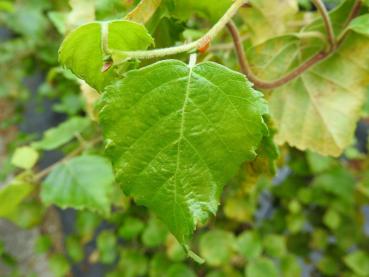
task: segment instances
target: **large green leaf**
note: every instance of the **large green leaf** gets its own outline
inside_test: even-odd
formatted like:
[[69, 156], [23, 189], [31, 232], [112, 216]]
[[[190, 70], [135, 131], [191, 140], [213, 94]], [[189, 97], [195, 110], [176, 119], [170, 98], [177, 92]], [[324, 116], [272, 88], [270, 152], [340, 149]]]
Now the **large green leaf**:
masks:
[[48, 205], [53, 204], [57, 205], [63, 208], [87, 209], [100, 212], [106, 214], [110, 212], [111, 199], [113, 190], [113, 184], [114, 178], [112, 169], [109, 161], [104, 158], [97, 156], [80, 156], [59, 165], [55, 168], [42, 184], [41, 197], [44, 203]]
[[[107, 22], [95, 22], [83, 25], [71, 32], [65, 39], [59, 50], [59, 56], [60, 62], [80, 78], [84, 80], [91, 86], [100, 91], [116, 77], [115, 69], [111, 68], [102, 73], [104, 63], [107, 53], [104, 53], [104, 47], [119, 50], [143, 50], [154, 42], [144, 26], [133, 22], [122, 20], [116, 20]], [[104, 46], [104, 41], [106, 41], [106, 45]]]
[[243, 75], [217, 64], [208, 62], [191, 67], [179, 61], [169, 60], [160, 62], [138, 70], [130, 71], [124, 79], [108, 87], [101, 104], [100, 120], [107, 143], [107, 151], [113, 162], [118, 181], [128, 195], [132, 195], [138, 203], [149, 207], [167, 224], [170, 230], [182, 244], [186, 242], [199, 222], [205, 221], [210, 213], [214, 214], [217, 210], [218, 202], [224, 184], [235, 174], [244, 161], [254, 159], [261, 140], [268, 132], [262, 117], [267, 111], [267, 106], [260, 93], [253, 90]]

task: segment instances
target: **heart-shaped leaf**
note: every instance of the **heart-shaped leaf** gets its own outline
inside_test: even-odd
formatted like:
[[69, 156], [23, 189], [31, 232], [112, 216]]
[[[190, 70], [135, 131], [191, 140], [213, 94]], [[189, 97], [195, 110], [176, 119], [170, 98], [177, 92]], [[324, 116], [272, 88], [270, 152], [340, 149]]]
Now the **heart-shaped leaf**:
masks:
[[206, 221], [209, 213], [215, 214], [223, 186], [236, 173], [243, 162], [254, 159], [259, 142], [269, 133], [262, 117], [267, 111], [267, 106], [260, 93], [252, 89], [244, 75], [217, 64], [209, 62], [190, 67], [180, 61], [171, 60], [160, 62], [138, 70], [128, 72], [126, 78], [108, 87], [103, 96], [100, 120], [107, 143], [107, 151], [113, 162], [118, 181], [128, 195], [132, 195], [138, 203], [147, 206], [161, 218], [181, 243], [186, 243], [198, 223]]

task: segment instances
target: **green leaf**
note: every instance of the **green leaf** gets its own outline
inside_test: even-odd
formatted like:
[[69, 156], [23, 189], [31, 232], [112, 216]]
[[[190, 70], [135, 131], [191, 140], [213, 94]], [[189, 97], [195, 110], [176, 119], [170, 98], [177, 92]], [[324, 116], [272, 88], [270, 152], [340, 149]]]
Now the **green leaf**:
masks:
[[153, 216], [151, 216], [149, 220], [147, 228], [144, 231], [142, 235], [142, 241], [145, 246], [150, 247], [155, 247], [159, 246], [163, 244], [166, 238], [168, 233], [167, 229], [163, 224], [163, 223]]
[[117, 276], [133, 277], [138, 276], [147, 276], [146, 273], [148, 270], [148, 262], [146, 256], [141, 253], [140, 251], [131, 249], [124, 249], [121, 253], [121, 254], [120, 260], [118, 266], [119, 269], [123, 274]]
[[83, 246], [80, 240], [75, 236], [68, 236], [65, 241], [65, 246], [69, 257], [71, 258], [73, 262], [77, 263], [81, 262], [84, 258], [84, 251]]
[[43, 202], [47, 205], [54, 204], [64, 208], [87, 209], [105, 214], [109, 214], [111, 204], [110, 199], [112, 196], [114, 178], [112, 169], [109, 161], [104, 158], [97, 156], [86, 156], [74, 158], [64, 163], [58, 165], [50, 174], [42, 184], [41, 195]]
[[34, 249], [37, 254], [46, 254], [51, 248], [53, 243], [52, 240], [49, 235], [39, 235], [41, 236], [37, 237], [37, 240], [36, 240]]
[[150, 262], [149, 271], [149, 276], [154, 277], [160, 277], [165, 276], [166, 272], [167, 272], [169, 267], [170, 267], [171, 263], [168, 259], [163, 253], [157, 252], [153, 257]]
[[260, 256], [260, 255], [262, 251], [262, 242], [257, 232], [251, 231], [244, 231], [237, 239], [237, 246], [236, 250], [244, 257], [247, 259], [252, 259]]
[[170, 277], [196, 277], [196, 275], [194, 271], [186, 265], [181, 263], [177, 264], [175, 264], [169, 267], [168, 271], [165, 276]]
[[218, 20], [226, 11], [232, 4], [232, 0], [220, 0], [216, 1], [208, 0], [204, 0], [200, 1], [196, 0], [174, 0], [174, 5], [172, 5], [173, 9], [168, 8], [171, 12], [171, 14], [183, 20], [187, 20], [189, 17], [193, 16], [194, 13], [212, 21]]
[[230, 260], [232, 256], [234, 250], [235, 244], [235, 238], [232, 233], [226, 231], [214, 229], [208, 232], [201, 236], [199, 245], [200, 249], [201, 256], [203, 256], [208, 265], [215, 266], [219, 266], [223, 264], [227, 264]]
[[361, 276], [368, 276], [369, 274], [369, 255], [363, 251], [359, 250], [354, 252], [353, 252], [346, 256], [344, 259], [345, 264], [357, 274]]
[[115, 260], [117, 256], [117, 238], [114, 233], [108, 230], [104, 230], [98, 235], [97, 240], [97, 249], [99, 252], [99, 261], [104, 264], [112, 264]]
[[[106, 22], [95, 22], [80, 26], [69, 34], [65, 39], [59, 50], [59, 58], [61, 63], [68, 68], [78, 77], [86, 81], [91, 86], [97, 90], [102, 91], [104, 87], [113, 81], [117, 76], [114, 67], [102, 72], [104, 62], [108, 53], [104, 53], [104, 41], [106, 40], [106, 47], [110, 49], [121, 50], [144, 50], [154, 42], [144, 26], [133, 22], [120, 20]], [[104, 33], [105, 27], [107, 32]]]
[[365, 14], [365, 15], [360, 16], [352, 20], [347, 28], [348, 29], [360, 34], [367, 36], [369, 36], [369, 14]]
[[253, 260], [252, 260], [247, 266], [245, 270], [246, 274], [247, 277], [279, 277], [277, 268], [273, 262], [272, 260], [265, 258], [258, 258]]
[[278, 235], [272, 234], [268, 234], [263, 240], [263, 245], [267, 254], [273, 257], [281, 257], [285, 255], [287, 251], [286, 246], [286, 241], [285, 237]]
[[33, 185], [14, 180], [14, 182], [0, 187], [0, 217], [9, 216], [15, 211], [20, 203], [33, 191], [34, 187]]
[[297, 256], [291, 254], [286, 256], [281, 259], [281, 272], [282, 272], [281, 276], [286, 277], [292, 277], [301, 276], [302, 272], [302, 271], [301, 267], [297, 258]]
[[324, 215], [323, 220], [324, 224], [328, 226], [329, 228], [333, 229], [333, 230], [338, 228], [341, 222], [341, 218], [338, 212], [333, 209], [329, 209]]
[[198, 223], [206, 221], [209, 215], [216, 212], [219, 198], [225, 183], [236, 174], [241, 164], [245, 161], [254, 159], [260, 140], [269, 133], [262, 117], [268, 110], [260, 92], [253, 90], [243, 75], [217, 64], [209, 62], [203, 63], [191, 68], [179, 61], [169, 60], [160, 62], [141, 69], [128, 72], [126, 78], [109, 87], [103, 97], [100, 114], [100, 119], [107, 145], [107, 153], [111, 158], [117, 174], [117, 178], [126, 194], [133, 196], [138, 203], [146, 206], [155, 212], [167, 225], [170, 230], [182, 244], [187, 241]]
[[68, 263], [67, 259], [61, 254], [55, 254], [49, 258], [49, 267], [51, 271], [55, 277], [60, 277], [67, 276], [67, 275], [70, 271], [70, 266]]
[[119, 236], [125, 239], [131, 239], [139, 235], [144, 228], [144, 224], [140, 219], [132, 217], [127, 217], [129, 218], [125, 218], [123, 223], [118, 232], [119, 232]]
[[16, 149], [11, 161], [12, 164], [20, 168], [25, 169], [31, 169], [36, 163], [39, 157], [39, 155], [37, 151], [33, 148], [28, 146], [23, 146], [25, 147], [20, 147]]
[[74, 138], [76, 134], [83, 132], [90, 124], [89, 119], [80, 117], [74, 117], [62, 123], [56, 127], [48, 130], [44, 134], [42, 140], [33, 143], [32, 146], [38, 149], [47, 150], [52, 150], [57, 148], [63, 145], [68, 142]]

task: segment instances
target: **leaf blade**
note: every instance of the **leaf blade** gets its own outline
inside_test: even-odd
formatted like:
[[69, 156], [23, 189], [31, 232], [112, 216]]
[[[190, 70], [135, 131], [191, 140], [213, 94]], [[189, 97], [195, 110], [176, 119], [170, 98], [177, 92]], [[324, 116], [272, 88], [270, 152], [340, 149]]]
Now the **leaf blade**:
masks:
[[[266, 105], [260, 94], [251, 88], [244, 76], [214, 63], [204, 63], [191, 68], [179, 61], [168, 60], [128, 73], [126, 78], [109, 87], [103, 97], [103, 102], [100, 114], [100, 120], [107, 143], [107, 152], [113, 162], [118, 181], [128, 195], [132, 195], [138, 203], [149, 207], [166, 223], [171, 231], [181, 243], [186, 243], [198, 222], [202, 222], [208, 218], [208, 213], [216, 213], [219, 197], [223, 186], [237, 171], [242, 162], [253, 159], [257, 148], [263, 136], [268, 134], [262, 115], [268, 112]], [[231, 160], [225, 165], [220, 161]]]

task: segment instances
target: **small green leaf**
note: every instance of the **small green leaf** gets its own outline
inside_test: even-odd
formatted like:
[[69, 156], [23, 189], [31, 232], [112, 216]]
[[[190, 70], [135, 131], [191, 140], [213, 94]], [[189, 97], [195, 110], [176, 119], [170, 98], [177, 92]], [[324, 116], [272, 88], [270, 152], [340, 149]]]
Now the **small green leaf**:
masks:
[[146, 273], [148, 270], [148, 262], [146, 256], [141, 253], [140, 251], [131, 249], [124, 249], [121, 253], [120, 262], [119, 260], [118, 268], [120, 272], [122, 272], [121, 276], [133, 277], [138, 276], [147, 276]]
[[20, 203], [31, 193], [34, 188], [35, 187], [30, 184], [25, 183], [15, 180], [13, 183], [5, 185], [0, 187], [0, 217], [6, 216], [10, 216], [17, 208]]
[[155, 247], [159, 246], [163, 244], [166, 238], [168, 233], [167, 229], [162, 222], [152, 215], [149, 220], [147, 228], [144, 231], [142, 235], [142, 241], [145, 246], [150, 247]]
[[84, 251], [83, 246], [80, 240], [75, 236], [68, 236], [65, 242], [66, 252], [67, 250], [68, 255], [73, 261], [73, 262], [77, 263], [81, 262], [84, 258]]
[[298, 260], [297, 256], [291, 254], [286, 256], [281, 259], [281, 272], [282, 272], [281, 276], [286, 277], [292, 277], [301, 276], [302, 272], [302, 270]]
[[34, 248], [36, 253], [39, 254], [44, 254], [48, 252], [52, 246], [52, 240], [49, 235], [42, 235], [38, 237], [35, 243], [35, 247]]
[[268, 130], [262, 117], [267, 111], [266, 103], [259, 92], [253, 90], [244, 75], [217, 64], [208, 62], [197, 65], [192, 68], [179, 61], [169, 60], [160, 62], [141, 69], [128, 72], [126, 78], [108, 87], [101, 104], [100, 119], [107, 145], [106, 149], [113, 162], [118, 180], [126, 194], [133, 196], [137, 203], [149, 207], [165, 222], [170, 230], [182, 244], [186, 243], [199, 222], [207, 221], [208, 215], [216, 212], [220, 195], [224, 184], [234, 176], [243, 162], [255, 159], [257, 149], [263, 137], [268, 135]]
[[369, 256], [366, 252], [359, 250], [354, 252], [353, 252], [346, 256], [344, 259], [345, 264], [357, 274], [361, 276], [368, 276], [369, 274]]
[[251, 231], [244, 231], [237, 239], [237, 246], [236, 250], [244, 257], [248, 259], [252, 259], [257, 257], [261, 255], [262, 249], [262, 242], [257, 232]]
[[84, 131], [88, 127], [90, 123], [89, 119], [80, 117], [74, 117], [62, 123], [56, 127], [48, 130], [44, 133], [43, 139], [32, 144], [32, 146], [38, 149], [47, 150], [52, 150], [57, 148], [63, 145], [73, 139], [75, 135], [80, 133]]
[[333, 230], [338, 228], [341, 222], [341, 218], [337, 211], [336, 211], [333, 209], [329, 209], [324, 215], [323, 220], [324, 224], [328, 226], [329, 228], [333, 229]]
[[109, 214], [111, 204], [110, 200], [112, 195], [114, 178], [113, 172], [109, 161], [104, 158], [97, 156], [79, 156], [59, 165], [54, 169], [42, 184], [41, 197], [43, 201], [46, 205], [54, 204], [64, 208], [71, 207], [77, 209], [87, 209], [105, 214]]
[[99, 252], [99, 261], [104, 264], [112, 264], [115, 260], [117, 256], [117, 238], [114, 233], [108, 230], [104, 230], [98, 235], [97, 240], [97, 249]]
[[235, 238], [232, 233], [226, 231], [220, 230], [215, 229], [208, 232], [201, 236], [200, 241], [200, 246], [199, 244], [201, 256], [205, 259], [206, 263], [212, 266], [219, 266], [223, 264], [227, 264], [230, 260], [232, 256], [234, 250], [235, 244]]
[[67, 259], [61, 254], [55, 254], [49, 258], [49, 267], [55, 277], [62, 277], [67, 276], [70, 270], [70, 266], [68, 263]]
[[[144, 50], [154, 42], [144, 26], [133, 22], [120, 20], [106, 22], [95, 22], [83, 25], [71, 32], [65, 39], [59, 50], [59, 58], [61, 63], [68, 68], [78, 77], [84, 80], [92, 87], [101, 92], [106, 85], [107, 85], [117, 76], [113, 68], [107, 70], [102, 72], [103, 67], [106, 57], [108, 49], [102, 49], [106, 47], [113, 50]], [[106, 39], [106, 45], [103, 44]]]
[[177, 264], [175, 264], [169, 267], [168, 271], [165, 276], [170, 277], [196, 277], [196, 275], [194, 271], [186, 265], [181, 263]]
[[129, 217], [125, 218], [121, 227], [120, 227], [118, 232], [120, 237], [124, 238], [125, 239], [131, 239], [139, 235], [144, 228], [144, 224], [140, 219], [132, 217]]
[[150, 262], [149, 271], [149, 276], [154, 277], [160, 277], [165, 276], [166, 273], [171, 264], [172, 264], [168, 259], [163, 253], [157, 252], [151, 260]]
[[277, 235], [273, 234], [268, 234], [263, 240], [263, 245], [265, 250], [267, 254], [273, 257], [280, 257], [284, 256], [287, 252], [286, 245], [286, 240], [284, 236]]
[[247, 277], [278, 277], [278, 271], [276, 266], [273, 262], [272, 260], [265, 258], [256, 258], [258, 259], [251, 260], [251, 261], [246, 267], [245, 272]]
[[37, 151], [33, 148], [31, 147], [25, 146], [16, 149], [11, 161], [12, 164], [20, 168], [25, 169], [31, 169], [36, 163], [39, 157], [39, 155]]

